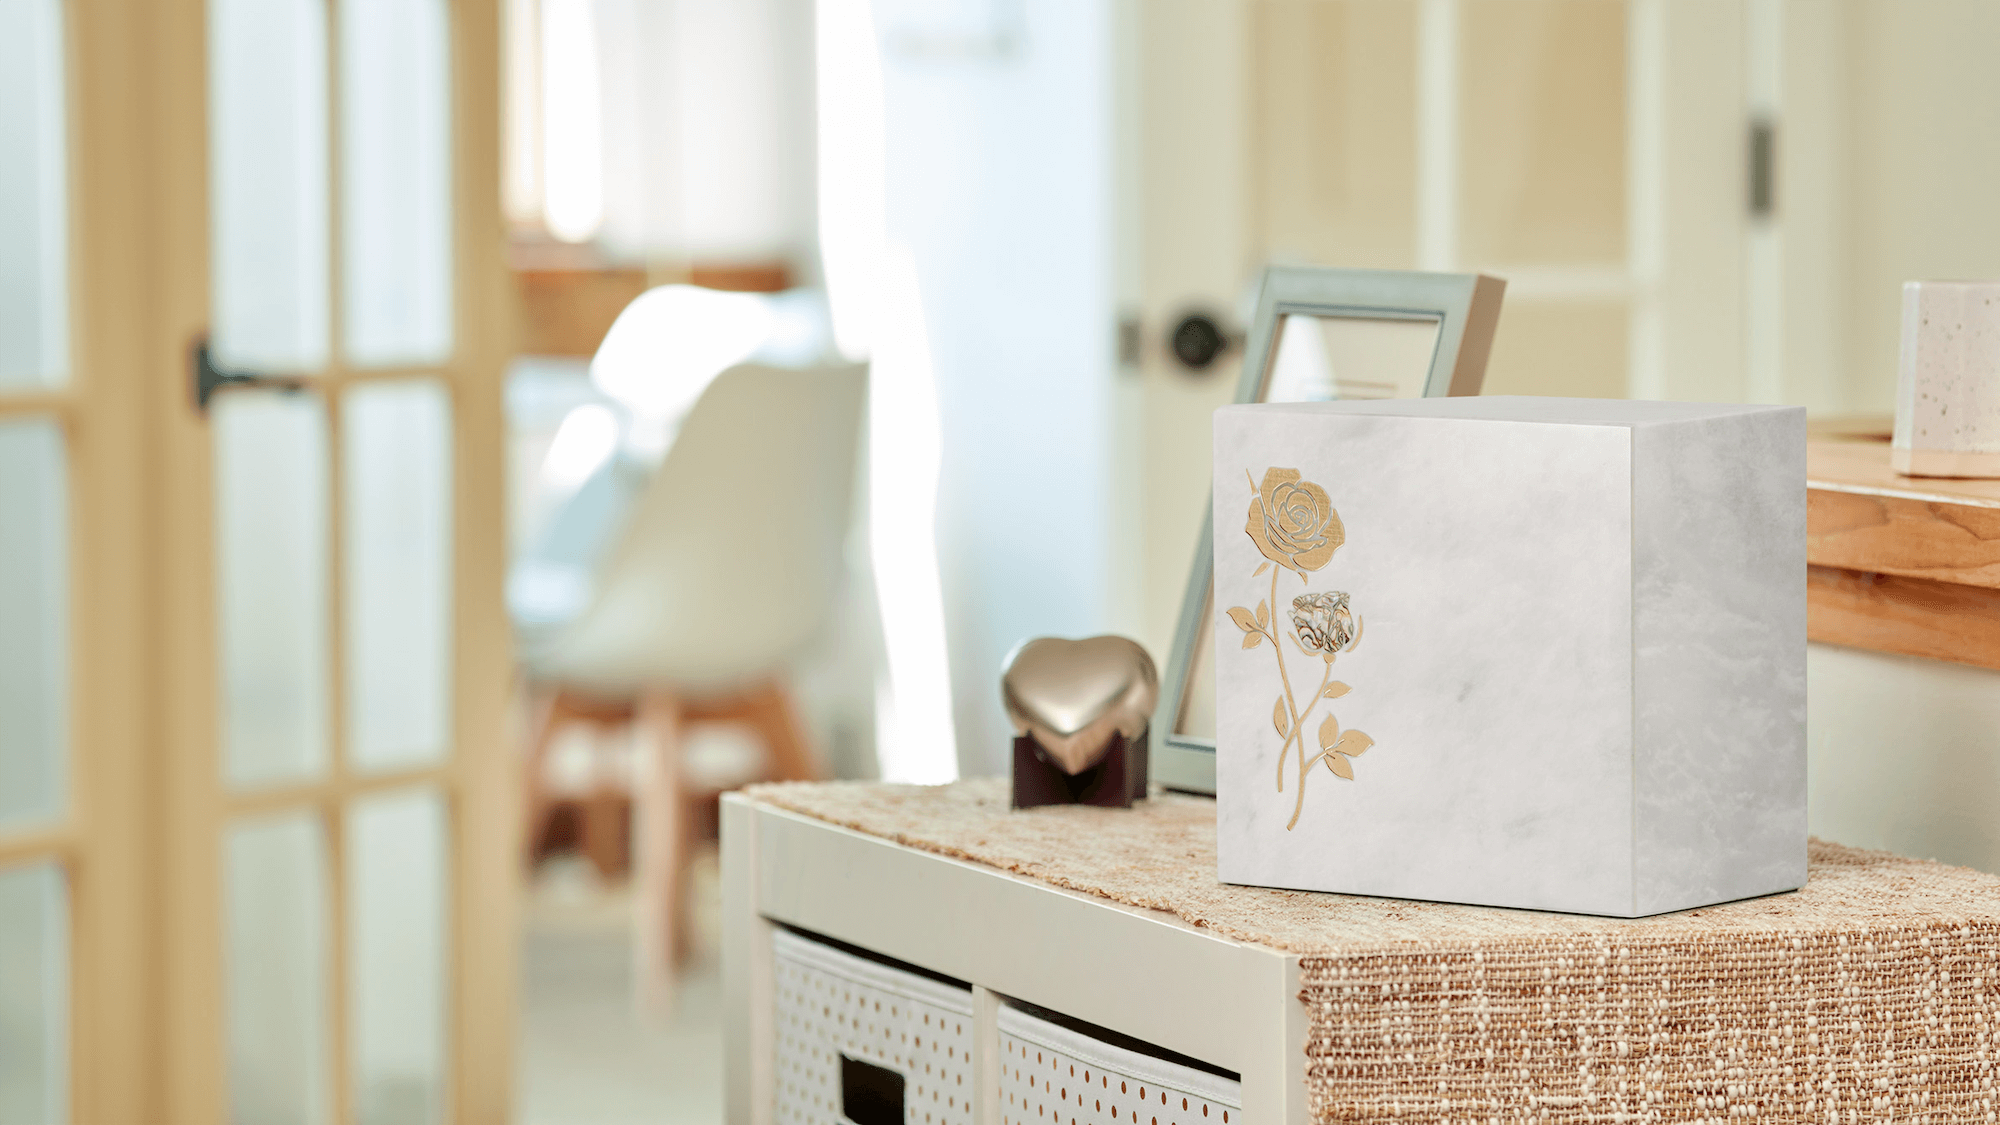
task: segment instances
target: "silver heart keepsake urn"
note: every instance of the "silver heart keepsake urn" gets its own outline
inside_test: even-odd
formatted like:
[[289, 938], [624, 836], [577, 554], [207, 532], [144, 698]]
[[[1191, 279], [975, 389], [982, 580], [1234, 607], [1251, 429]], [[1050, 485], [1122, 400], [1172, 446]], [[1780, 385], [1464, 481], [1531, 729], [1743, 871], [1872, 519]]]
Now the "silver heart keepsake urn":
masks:
[[1122, 807], [1145, 794], [1145, 751], [1148, 722], [1158, 696], [1158, 675], [1151, 657], [1135, 642], [1120, 636], [1100, 636], [1079, 640], [1045, 637], [1022, 642], [1007, 656], [1001, 682], [1004, 706], [1015, 731], [1015, 808], [1050, 803], [1113, 804]]

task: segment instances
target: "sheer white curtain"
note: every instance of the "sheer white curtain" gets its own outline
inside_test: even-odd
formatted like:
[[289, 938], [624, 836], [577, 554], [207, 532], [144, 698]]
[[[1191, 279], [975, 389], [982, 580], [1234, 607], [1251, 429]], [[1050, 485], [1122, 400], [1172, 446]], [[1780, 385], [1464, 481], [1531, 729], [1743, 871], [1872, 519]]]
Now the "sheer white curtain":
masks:
[[813, 0], [509, 0], [509, 109], [508, 208], [515, 221], [571, 242], [593, 242], [612, 261], [805, 261], [811, 258], [813, 161]]

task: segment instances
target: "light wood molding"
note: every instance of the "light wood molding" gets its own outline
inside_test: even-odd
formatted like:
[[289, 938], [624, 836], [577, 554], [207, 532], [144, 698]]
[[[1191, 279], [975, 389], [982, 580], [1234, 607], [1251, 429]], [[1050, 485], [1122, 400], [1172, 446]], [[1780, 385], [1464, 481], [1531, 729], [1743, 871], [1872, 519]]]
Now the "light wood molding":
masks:
[[1813, 565], [1808, 567], [1808, 639], [1817, 642], [2000, 669], [2000, 589]]
[[53, 860], [68, 862], [74, 858], [79, 849], [78, 832], [66, 825], [59, 824], [52, 828], [38, 828], [0, 833], [0, 868], [31, 862]]

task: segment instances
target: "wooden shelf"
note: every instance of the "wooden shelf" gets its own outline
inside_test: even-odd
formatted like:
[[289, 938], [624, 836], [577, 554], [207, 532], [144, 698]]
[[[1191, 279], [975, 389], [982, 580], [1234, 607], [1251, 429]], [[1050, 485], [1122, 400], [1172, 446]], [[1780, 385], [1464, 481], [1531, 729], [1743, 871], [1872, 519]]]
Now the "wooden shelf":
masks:
[[1888, 441], [1826, 435], [1808, 442], [1807, 477], [1809, 637], [1814, 641], [2000, 668], [2000, 481], [1901, 477], [1890, 468]]

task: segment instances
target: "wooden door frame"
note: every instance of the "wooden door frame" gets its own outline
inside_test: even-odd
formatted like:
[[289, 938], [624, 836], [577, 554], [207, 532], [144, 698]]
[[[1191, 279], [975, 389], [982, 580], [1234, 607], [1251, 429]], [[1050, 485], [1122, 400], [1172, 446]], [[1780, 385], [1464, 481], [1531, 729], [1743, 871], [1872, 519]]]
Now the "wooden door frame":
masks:
[[63, 6], [70, 367], [64, 386], [7, 397], [0, 414], [38, 413], [56, 419], [64, 434], [69, 494], [69, 813], [50, 830], [11, 834], [0, 842], [0, 860], [57, 859], [69, 885], [68, 1107], [74, 1122], [135, 1121], [149, 1117], [161, 1087], [159, 895], [153, 843], [157, 839], [159, 759], [155, 737], [159, 586], [147, 558], [159, 524], [150, 392], [152, 269], [158, 247], [142, 174], [148, 143], [141, 116], [153, 14], [144, 0], [73, 0]]
[[[71, 887], [70, 1107], [73, 1120], [214, 1123], [228, 1118], [223, 1006], [219, 735], [209, 429], [188, 395], [188, 347], [209, 325], [206, 34], [204, 0], [67, 0], [65, 22], [69, 88], [72, 384], [50, 392], [8, 397], [5, 414], [40, 408], [62, 421], [70, 449], [72, 512], [72, 817], [48, 841], [0, 839], [4, 859], [51, 853], [66, 863]], [[500, 14], [495, 0], [450, 0], [454, 346], [450, 362], [433, 369], [451, 395], [453, 443], [453, 745], [447, 795], [453, 849], [447, 1015], [447, 1119], [498, 1125], [510, 1116], [515, 977], [516, 803], [508, 713], [512, 647], [503, 610], [504, 498], [501, 380], [513, 339], [500, 191]], [[352, 1077], [343, 1068], [328, 1076], [343, 1094]]]

